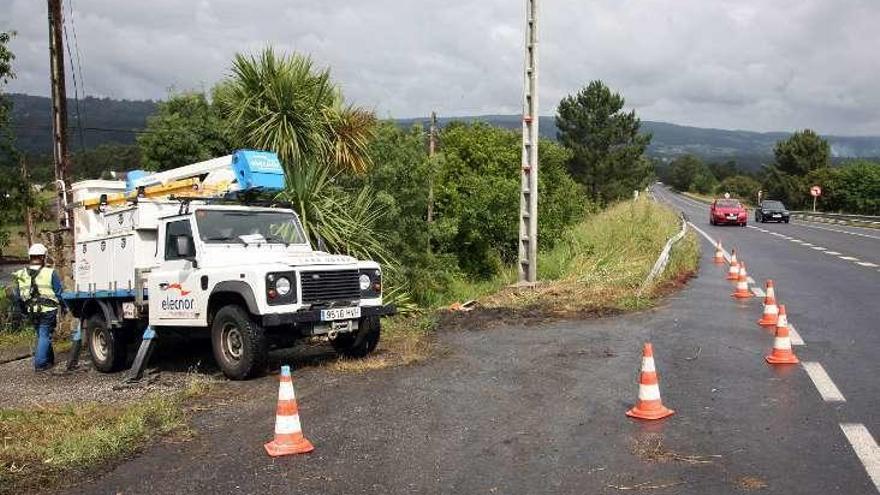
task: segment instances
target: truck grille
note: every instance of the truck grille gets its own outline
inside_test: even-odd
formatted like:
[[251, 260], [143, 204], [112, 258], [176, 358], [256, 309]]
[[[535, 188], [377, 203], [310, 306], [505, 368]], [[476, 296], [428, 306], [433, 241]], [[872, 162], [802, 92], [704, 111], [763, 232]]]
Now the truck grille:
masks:
[[334, 271], [317, 271], [301, 272], [300, 276], [302, 291], [302, 302], [308, 304], [341, 301], [350, 301], [360, 299], [359, 270], [336, 270]]

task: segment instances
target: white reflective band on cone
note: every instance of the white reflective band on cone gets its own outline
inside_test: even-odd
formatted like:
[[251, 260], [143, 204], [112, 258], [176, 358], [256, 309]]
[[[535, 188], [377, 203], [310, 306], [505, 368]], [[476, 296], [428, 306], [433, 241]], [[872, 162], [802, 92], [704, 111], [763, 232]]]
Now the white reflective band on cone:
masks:
[[783, 314], [780, 314], [777, 323], [777, 327], [788, 327], [787, 316]]
[[774, 348], [782, 350], [790, 350], [791, 348], [790, 337], [776, 337], [774, 341]]
[[291, 416], [277, 416], [276, 421], [275, 434], [286, 434], [301, 433], [302, 430], [298, 414]]
[[279, 400], [295, 400], [295, 394], [294, 389], [292, 383], [288, 382], [281, 382], [279, 389], [279, 394], [278, 396]]
[[639, 399], [647, 401], [648, 400], [659, 400], [660, 398], [659, 384], [647, 385], [640, 384], [639, 393]]
[[653, 357], [643, 357], [642, 361], [642, 365], [641, 372], [654, 372], [656, 371]]
[[764, 309], [764, 313], [767, 314], [778, 314], [778, 307], [775, 305], [766, 305]]

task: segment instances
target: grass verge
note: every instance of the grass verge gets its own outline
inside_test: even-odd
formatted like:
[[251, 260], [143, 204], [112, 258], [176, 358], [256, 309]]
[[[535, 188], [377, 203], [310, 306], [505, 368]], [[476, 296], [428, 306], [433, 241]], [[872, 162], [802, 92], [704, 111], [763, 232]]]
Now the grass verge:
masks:
[[36, 340], [36, 334], [33, 328], [28, 327], [24, 329], [15, 331], [0, 331], [0, 355], [5, 351], [12, 351], [22, 349], [30, 349], [34, 344]]
[[[668, 266], [651, 286], [641, 287], [666, 242], [680, 229], [680, 220], [671, 209], [656, 203], [642, 200], [617, 204], [575, 225], [554, 249], [539, 255], [539, 282], [533, 289], [506, 288], [481, 300], [480, 304], [495, 320], [506, 317], [543, 319], [547, 318], [609, 314], [650, 307], [671, 288], [681, 284], [696, 270], [699, 256], [699, 245], [694, 234], [690, 233], [673, 248]], [[456, 316], [455, 320], [467, 321], [470, 316]]]
[[707, 204], [711, 204], [714, 199], [716, 199], [712, 196], [698, 193], [690, 192], [680, 192], [683, 196], [687, 197], [699, 202]]
[[181, 430], [187, 425], [187, 414], [183, 407], [187, 400], [204, 394], [210, 389], [210, 382], [195, 376], [185, 389], [173, 394], [147, 396], [134, 402], [112, 405], [92, 403], [83, 403], [22, 409], [0, 409], [0, 494], [20, 493], [29, 490], [43, 491], [67, 473], [88, 468], [133, 453], [153, 437]]

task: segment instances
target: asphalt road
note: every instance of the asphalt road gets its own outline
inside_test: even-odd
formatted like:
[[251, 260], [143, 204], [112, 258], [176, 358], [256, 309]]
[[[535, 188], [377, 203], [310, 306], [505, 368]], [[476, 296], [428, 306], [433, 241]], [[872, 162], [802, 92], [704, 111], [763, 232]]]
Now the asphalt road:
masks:
[[[740, 251], [756, 280], [772, 277], [805, 344], [795, 348], [802, 360], [821, 363], [846, 402], [826, 402], [803, 366], [771, 367], [762, 360], [772, 344], [772, 334], [755, 324], [761, 313], [759, 300], [734, 301], [722, 267], [711, 264], [711, 249], [704, 249], [700, 273], [688, 286], [654, 310], [617, 317], [531, 326], [502, 326], [480, 331], [440, 332], [439, 339], [446, 352], [423, 365], [359, 374], [336, 374], [321, 368], [295, 369], [294, 377], [305, 434], [317, 446], [313, 454], [270, 460], [261, 447], [272, 435], [277, 384], [272, 378], [226, 385], [230, 400], [195, 418], [198, 433], [191, 441], [159, 443], [102, 476], [65, 490], [70, 493], [193, 493], [469, 493], [577, 493], [730, 494], [756, 490], [777, 494], [872, 494], [877, 488], [846, 434], [850, 434], [869, 463], [880, 455], [869, 434], [878, 432], [877, 331], [879, 272], [755, 229], [708, 228], [704, 209], [660, 190], [656, 195], [687, 211], [698, 227]], [[636, 400], [641, 344], [653, 341], [664, 403], [678, 412], [659, 423], [633, 420], [623, 414]], [[842, 233], [838, 251], [858, 242]], [[784, 224], [765, 229], [788, 232]]]

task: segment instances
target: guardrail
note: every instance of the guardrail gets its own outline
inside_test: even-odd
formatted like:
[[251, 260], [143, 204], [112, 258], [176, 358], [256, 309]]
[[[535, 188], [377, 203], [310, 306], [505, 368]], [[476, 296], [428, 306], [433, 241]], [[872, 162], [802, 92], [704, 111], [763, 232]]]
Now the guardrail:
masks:
[[846, 225], [851, 225], [878, 228], [880, 228], [880, 216], [844, 214], [806, 211], [790, 211], [792, 217], [800, 218], [804, 220], [827, 223]]
[[668, 240], [648, 275], [638, 290], [637, 294], [641, 295], [642, 291], [659, 275], [664, 271], [668, 263], [672, 247], [685, 236], [687, 229], [687, 216], [682, 212], [680, 215], [681, 227], [680, 231], [674, 236]]

